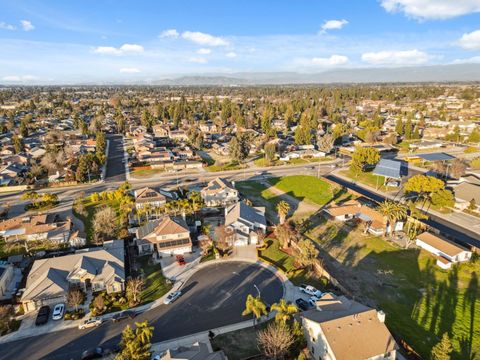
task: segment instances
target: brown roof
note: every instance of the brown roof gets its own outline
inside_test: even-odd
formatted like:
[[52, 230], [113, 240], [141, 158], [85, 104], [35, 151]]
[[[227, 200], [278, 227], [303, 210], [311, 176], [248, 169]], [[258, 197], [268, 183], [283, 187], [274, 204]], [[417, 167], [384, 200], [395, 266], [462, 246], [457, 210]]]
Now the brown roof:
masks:
[[210, 181], [206, 187], [202, 189], [202, 193], [203, 192], [207, 194], [215, 194], [224, 190], [225, 189], [234, 189], [234, 186], [227, 180], [223, 178], [218, 177]]
[[63, 226], [70, 227], [71, 224], [70, 221], [58, 221], [53, 217], [46, 214], [39, 214], [41, 215], [27, 216], [20, 216], [7, 220], [0, 222], [0, 231], [5, 231], [17, 229], [24, 229], [23, 235], [28, 235], [40, 233], [44, 233], [54, 229], [57, 229]]
[[365, 205], [361, 205], [361, 204], [355, 201], [351, 201], [341, 205], [335, 205], [330, 207], [325, 210], [331, 215], [335, 217], [351, 214], [349, 215], [356, 215], [361, 214], [370, 218], [372, 222], [371, 226], [374, 228], [385, 228], [386, 222], [384, 218], [381, 213]]
[[136, 234], [137, 239], [145, 239], [149, 240], [158, 236], [175, 234], [179, 234], [189, 232], [188, 226], [183, 219], [172, 219], [169, 215], [160, 220], [152, 221], [144, 225], [137, 229]]
[[378, 319], [377, 311], [355, 301], [349, 299], [344, 296], [336, 296], [332, 294], [325, 294], [316, 304], [321, 310], [314, 309], [304, 312], [302, 316], [309, 320], [319, 324], [326, 339], [334, 354], [336, 359], [351, 360], [366, 359], [387, 353], [396, 349], [397, 347], [396, 343], [385, 324]]
[[417, 239], [435, 248], [448, 255], [453, 257], [464, 251], [469, 251], [462, 247], [447, 240], [441, 238], [435, 235], [428, 232], [425, 232], [417, 236]]
[[137, 202], [142, 202], [161, 201], [166, 201], [166, 199], [164, 195], [153, 189], [148, 187], [144, 187], [146, 188], [139, 189], [135, 191], [136, 201]]

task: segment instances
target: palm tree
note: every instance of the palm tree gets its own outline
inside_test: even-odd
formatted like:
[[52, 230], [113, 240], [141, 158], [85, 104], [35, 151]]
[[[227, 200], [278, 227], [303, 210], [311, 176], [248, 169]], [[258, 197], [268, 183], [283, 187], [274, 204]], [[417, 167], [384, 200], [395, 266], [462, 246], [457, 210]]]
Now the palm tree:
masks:
[[290, 206], [287, 202], [282, 200], [282, 201], [279, 202], [276, 207], [280, 222], [280, 224], [283, 224], [285, 221], [289, 211], [290, 211]]
[[153, 336], [153, 333], [154, 327], [149, 325], [148, 321], [143, 321], [145, 322], [137, 322], [136, 325], [137, 326], [136, 331], [137, 338], [141, 341], [142, 344], [148, 344]]
[[388, 234], [388, 228], [389, 226], [390, 230], [390, 234], [391, 232], [392, 236], [395, 230], [395, 226], [398, 221], [407, 218], [407, 207], [403, 204], [397, 202], [386, 200], [379, 206], [379, 210], [382, 215], [386, 218], [387, 222], [386, 234]]
[[291, 319], [292, 315], [298, 311], [297, 307], [294, 304], [286, 302], [285, 299], [281, 299], [279, 303], [275, 303], [271, 306], [271, 310], [275, 310], [277, 312], [275, 315], [275, 319], [276, 321], [284, 324]]
[[268, 314], [266, 306], [262, 299], [259, 297], [261, 296], [255, 297], [250, 294], [247, 297], [245, 306], [245, 310], [242, 312], [242, 316], [246, 316], [250, 314], [252, 314], [253, 318], [253, 323], [255, 327], [256, 324], [256, 319], [261, 318], [261, 316], [266, 315]]

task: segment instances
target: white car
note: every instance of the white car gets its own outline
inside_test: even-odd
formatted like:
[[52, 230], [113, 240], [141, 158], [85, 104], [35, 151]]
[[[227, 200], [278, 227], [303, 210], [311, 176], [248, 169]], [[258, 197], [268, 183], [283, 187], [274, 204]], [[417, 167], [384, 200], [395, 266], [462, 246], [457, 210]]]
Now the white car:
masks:
[[86, 320], [82, 323], [79, 325], [79, 329], [86, 329], [88, 328], [97, 327], [101, 325], [103, 321], [101, 318], [97, 317], [93, 317], [91, 318]]
[[321, 298], [322, 294], [322, 292], [318, 290], [314, 287], [310, 285], [302, 284], [299, 286], [299, 290], [307, 294], [307, 295], [314, 296], [318, 298]]
[[53, 311], [52, 316], [52, 320], [60, 320], [63, 318], [65, 309], [65, 305], [62, 303], [55, 305]]
[[182, 293], [180, 292], [182, 291], [174, 291], [168, 295], [164, 301], [164, 304], [170, 304], [172, 303], [180, 297]]

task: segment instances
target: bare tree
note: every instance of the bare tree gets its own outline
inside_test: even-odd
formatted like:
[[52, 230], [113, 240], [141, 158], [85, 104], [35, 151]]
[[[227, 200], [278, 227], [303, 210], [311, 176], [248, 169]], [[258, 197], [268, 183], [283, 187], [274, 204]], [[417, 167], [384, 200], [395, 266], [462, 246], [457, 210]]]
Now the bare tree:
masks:
[[218, 249], [219, 249], [223, 252], [227, 251], [229, 249], [232, 235], [232, 233], [228, 228], [223, 225], [221, 225], [215, 228], [215, 244]]
[[294, 336], [291, 330], [287, 325], [278, 322], [274, 322], [269, 325], [266, 329], [259, 332], [257, 338], [257, 340], [259, 347], [262, 351], [268, 358], [275, 359], [282, 359], [287, 354], [294, 342]]
[[140, 301], [140, 297], [145, 283], [143, 279], [139, 277], [135, 277], [137, 278], [131, 278], [127, 283], [126, 294], [130, 304], [138, 304]]
[[97, 241], [99, 242], [109, 238], [113, 238], [116, 234], [118, 230], [117, 215], [114, 209], [108, 206], [106, 206], [96, 211], [93, 221], [93, 226]]
[[14, 310], [12, 305], [4, 305], [0, 306], [0, 334], [3, 334], [9, 332], [10, 330], [12, 316], [14, 315]]
[[83, 303], [84, 297], [84, 295], [80, 289], [76, 288], [71, 288], [68, 293], [67, 298], [67, 303], [69, 307], [74, 307], [76, 312], [77, 311], [79, 306]]
[[323, 152], [328, 154], [333, 148], [334, 140], [335, 140], [333, 135], [329, 133], [327, 133], [317, 139], [317, 146], [319, 150]]
[[452, 177], [457, 179], [464, 175], [467, 167], [465, 163], [462, 160], [458, 159], [454, 159], [451, 164], [450, 169], [450, 174]]
[[208, 251], [212, 246], [212, 241], [208, 236], [208, 238], [203, 240], [199, 240], [198, 243], [199, 246], [202, 251], [202, 254], [205, 255], [209, 252]]
[[103, 297], [101, 293], [94, 298], [93, 303], [94, 307], [96, 311], [96, 314], [100, 314], [104, 312], [105, 306], [104, 298]]

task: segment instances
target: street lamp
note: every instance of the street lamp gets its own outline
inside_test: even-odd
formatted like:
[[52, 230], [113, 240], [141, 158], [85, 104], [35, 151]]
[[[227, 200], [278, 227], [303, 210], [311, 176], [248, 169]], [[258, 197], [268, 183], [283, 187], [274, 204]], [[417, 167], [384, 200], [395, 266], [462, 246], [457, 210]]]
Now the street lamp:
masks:
[[259, 289], [256, 284], [253, 284], [253, 285], [257, 291], [258, 293], [258, 297], [260, 298], [261, 297], [261, 293]]

